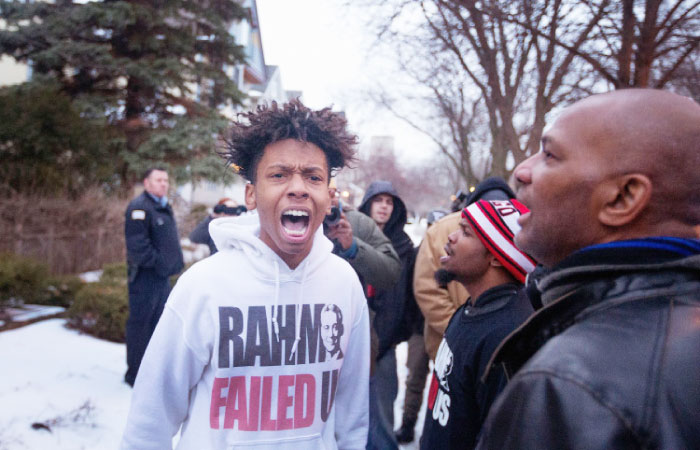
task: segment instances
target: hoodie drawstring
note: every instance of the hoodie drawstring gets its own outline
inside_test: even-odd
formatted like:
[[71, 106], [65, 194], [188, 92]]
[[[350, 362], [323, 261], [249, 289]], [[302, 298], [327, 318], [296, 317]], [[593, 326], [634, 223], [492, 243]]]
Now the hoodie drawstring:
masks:
[[[291, 356], [295, 356], [300, 338], [300, 332], [301, 324], [300, 324], [302, 309], [302, 304], [304, 297], [304, 286], [306, 281], [308, 261], [303, 263], [301, 283], [297, 301], [295, 305], [295, 337], [291, 352]], [[279, 343], [279, 330], [278, 317], [277, 315], [279, 302], [280, 280], [279, 263], [275, 260], [273, 260], [275, 268], [275, 287], [273, 307], [271, 317], [272, 327], [275, 338]]]
[[279, 327], [277, 319], [277, 313], [279, 300], [280, 280], [279, 263], [275, 260], [273, 260], [275, 268], [275, 287], [274, 300], [272, 314], [272, 320], [273, 332], [278, 343], [279, 341]]
[[301, 317], [302, 307], [302, 303], [304, 299], [304, 287], [306, 280], [308, 261], [303, 264], [302, 273], [301, 285], [299, 291], [298, 299], [295, 306], [295, 338], [293, 346], [292, 345], [291, 355], [294, 356], [296, 352], [300, 339]]

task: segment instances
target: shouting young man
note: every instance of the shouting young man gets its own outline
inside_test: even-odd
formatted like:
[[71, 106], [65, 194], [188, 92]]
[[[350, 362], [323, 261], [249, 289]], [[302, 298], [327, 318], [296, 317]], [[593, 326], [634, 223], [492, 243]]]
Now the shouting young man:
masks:
[[356, 137], [346, 131], [346, 119], [328, 109], [313, 112], [296, 100], [279, 108], [276, 103], [245, 115], [249, 122], [235, 124], [228, 140], [228, 159], [250, 183], [245, 190], [246, 207], [258, 213], [213, 220], [209, 228], [219, 252], [196, 264], [180, 278], [167, 303], [137, 377], [122, 448], [145, 449], [171, 448], [171, 438], [181, 429], [178, 449], [223, 449], [253, 446], [257, 449], [299, 449], [365, 448], [368, 424], [369, 324], [366, 302], [357, 276], [348, 263], [331, 253], [332, 246], [320, 227], [331, 203], [328, 188], [331, 171], [343, 167], [352, 158]]
[[527, 273], [534, 269], [535, 261], [514, 246], [513, 237], [519, 231], [518, 218], [528, 210], [515, 200], [480, 200], [463, 209], [459, 230], [450, 234], [445, 249], [446, 255], [441, 258], [441, 266], [472, 295], [455, 313], [449, 323], [436, 356], [421, 444], [421, 449], [454, 449], [473, 448], [484, 420], [493, 401], [505, 386], [506, 379], [504, 371], [491, 370], [488, 377], [482, 381], [490, 357], [501, 341], [524, 321], [534, 311], [522, 288]]

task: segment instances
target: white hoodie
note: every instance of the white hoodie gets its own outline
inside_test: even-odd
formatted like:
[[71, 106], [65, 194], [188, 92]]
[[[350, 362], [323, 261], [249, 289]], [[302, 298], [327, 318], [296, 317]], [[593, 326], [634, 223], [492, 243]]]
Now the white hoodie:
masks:
[[331, 253], [332, 244], [318, 227], [311, 252], [293, 271], [258, 237], [260, 228], [257, 214], [247, 214], [239, 217], [215, 219], [210, 225], [210, 232], [220, 252], [197, 263], [181, 276], [170, 296], [143, 359], [133, 391], [131, 407], [121, 449], [163, 449], [172, 447], [172, 438], [182, 426], [178, 449], [365, 449], [368, 428], [369, 321], [366, 303], [357, 275], [347, 262]]

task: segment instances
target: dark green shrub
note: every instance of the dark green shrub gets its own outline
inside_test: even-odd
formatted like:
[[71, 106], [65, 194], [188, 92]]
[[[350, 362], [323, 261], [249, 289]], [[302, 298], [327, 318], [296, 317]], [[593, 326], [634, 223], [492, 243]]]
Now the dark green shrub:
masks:
[[7, 305], [12, 298], [15, 303], [34, 304], [69, 307], [76, 294], [84, 284], [77, 276], [54, 276], [50, 275], [48, 266], [31, 258], [10, 253], [1, 253], [0, 258], [0, 305]]
[[12, 299], [18, 302], [31, 303], [41, 303], [46, 300], [49, 294], [47, 289], [48, 285], [49, 271], [47, 265], [40, 263], [30, 258], [17, 255], [10, 253], [2, 253], [0, 256], [0, 305], [6, 304]]
[[126, 286], [127, 280], [127, 266], [125, 262], [120, 263], [116, 263], [106, 264], [103, 267], [103, 272], [100, 278], [100, 283], [118, 285], [122, 286]]
[[69, 326], [94, 336], [116, 342], [124, 342], [126, 321], [128, 316], [128, 295], [126, 285], [115, 283], [101, 282], [87, 284], [78, 292], [74, 301], [67, 312]]
[[61, 306], [67, 308], [71, 305], [80, 289], [82, 289], [85, 284], [81, 279], [75, 276], [58, 276], [56, 277], [52, 277], [47, 280], [46, 295], [38, 304], [41, 304], [55, 306]]

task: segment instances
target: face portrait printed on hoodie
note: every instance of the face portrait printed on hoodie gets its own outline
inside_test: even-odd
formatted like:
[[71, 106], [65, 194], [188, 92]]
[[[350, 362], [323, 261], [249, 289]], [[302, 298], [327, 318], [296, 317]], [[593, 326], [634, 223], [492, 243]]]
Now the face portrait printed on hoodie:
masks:
[[337, 305], [331, 304], [327, 304], [320, 313], [321, 325], [320, 333], [323, 344], [331, 359], [339, 359], [344, 356], [341, 349], [340, 340], [344, 332], [342, 311]]
[[321, 224], [330, 205], [328, 163], [324, 152], [316, 144], [290, 139], [286, 139], [266, 146], [257, 167], [255, 184], [246, 185], [246, 205], [249, 210], [257, 209], [260, 220], [260, 239], [274, 251], [292, 269], [296, 268], [311, 250], [315, 232]]

